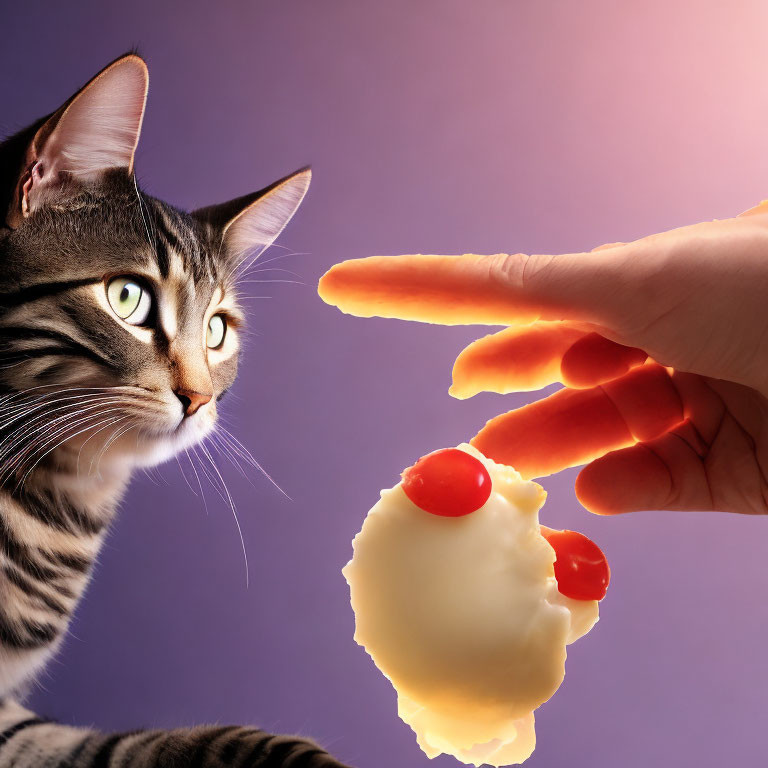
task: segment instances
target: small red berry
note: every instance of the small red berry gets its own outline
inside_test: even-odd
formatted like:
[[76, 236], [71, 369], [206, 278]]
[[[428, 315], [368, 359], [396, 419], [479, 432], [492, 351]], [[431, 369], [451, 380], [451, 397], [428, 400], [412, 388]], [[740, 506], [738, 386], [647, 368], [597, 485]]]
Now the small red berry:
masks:
[[559, 591], [567, 597], [580, 600], [600, 600], [605, 596], [610, 580], [610, 570], [604, 554], [594, 542], [583, 534], [568, 530], [554, 530], [541, 525], [541, 533], [555, 551], [556, 555], [554, 569]]
[[492, 489], [491, 477], [483, 463], [473, 456], [460, 449], [449, 448], [436, 451], [421, 458], [402, 473], [402, 487], [409, 499], [423, 511], [442, 516], [455, 517], [470, 514], [484, 505], [490, 496]]

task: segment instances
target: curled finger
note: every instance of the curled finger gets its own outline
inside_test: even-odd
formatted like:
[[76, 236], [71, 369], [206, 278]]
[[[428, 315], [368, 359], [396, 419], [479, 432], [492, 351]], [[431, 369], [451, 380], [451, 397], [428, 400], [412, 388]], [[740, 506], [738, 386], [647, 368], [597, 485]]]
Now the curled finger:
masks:
[[470, 442], [493, 461], [512, 465], [526, 478], [545, 476], [569, 467], [587, 463], [613, 450], [630, 446], [637, 442], [656, 438], [684, 420], [683, 404], [666, 368], [655, 364], [647, 364], [634, 369], [619, 379], [594, 388], [581, 390], [563, 389], [548, 397], [490, 420]]
[[537, 390], [554, 383], [560, 382], [571, 388], [588, 388], [618, 378], [647, 360], [647, 354], [641, 350], [619, 344], [597, 333], [584, 330], [577, 325], [561, 322], [540, 322], [527, 326], [515, 326], [477, 340], [466, 347], [459, 355], [454, 365], [450, 394], [459, 399], [465, 399], [483, 391], [506, 393]]

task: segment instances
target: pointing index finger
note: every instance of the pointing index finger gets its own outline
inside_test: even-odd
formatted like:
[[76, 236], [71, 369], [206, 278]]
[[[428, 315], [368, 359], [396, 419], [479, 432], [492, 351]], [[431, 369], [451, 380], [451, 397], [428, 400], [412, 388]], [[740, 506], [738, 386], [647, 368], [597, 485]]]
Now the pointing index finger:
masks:
[[322, 299], [346, 313], [364, 317], [376, 316], [451, 325], [466, 324], [504, 325], [529, 324], [541, 319], [598, 322], [606, 297], [616, 297], [615, 285], [623, 247], [618, 247], [607, 252], [569, 254], [554, 256], [493, 254], [377, 256], [346, 261], [334, 266], [321, 278], [318, 290]]
[[540, 314], [530, 301], [515, 301], [498, 267], [506, 255], [465, 255], [428, 255], [376, 256], [346, 261], [332, 267], [319, 281], [319, 295], [326, 303], [337, 306], [343, 312], [363, 317], [377, 316], [451, 325], [472, 324], [504, 325], [535, 322]]

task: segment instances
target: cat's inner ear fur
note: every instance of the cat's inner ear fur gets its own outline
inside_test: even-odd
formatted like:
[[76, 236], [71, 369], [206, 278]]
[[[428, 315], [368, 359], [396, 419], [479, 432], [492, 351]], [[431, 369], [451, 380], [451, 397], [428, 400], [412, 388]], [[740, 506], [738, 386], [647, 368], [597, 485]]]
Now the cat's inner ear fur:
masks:
[[130, 174], [133, 170], [134, 156], [142, 124], [148, 85], [147, 66], [138, 55], [128, 54], [110, 64], [72, 97], [38, 129], [27, 149], [13, 204], [9, 213], [9, 226], [14, 227], [41, 206], [64, 195], [73, 187], [97, 181], [107, 170], [124, 169]]
[[259, 191], [224, 203], [197, 210], [192, 214], [221, 233], [222, 257], [232, 264], [235, 271], [240, 271], [248, 266], [267, 248], [271, 245], [288, 223], [300, 205], [308, 189], [311, 179], [311, 169], [304, 168]]

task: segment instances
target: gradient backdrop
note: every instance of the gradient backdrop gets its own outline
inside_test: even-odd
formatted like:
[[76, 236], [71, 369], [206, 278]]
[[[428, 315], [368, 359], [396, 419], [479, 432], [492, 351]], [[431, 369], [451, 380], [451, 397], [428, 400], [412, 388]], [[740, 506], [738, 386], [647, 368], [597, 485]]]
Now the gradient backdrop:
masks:
[[[249, 192], [308, 162], [316, 176], [303, 208], [268, 257], [290, 253], [276, 265], [297, 272], [305, 283], [250, 284], [252, 324], [235, 395], [224, 401], [224, 420], [293, 498], [290, 503], [255, 473], [250, 482], [220, 460], [237, 508], [250, 562], [249, 589], [233, 514], [210, 487], [206, 506], [188, 489], [176, 463], [135, 479], [64, 648], [32, 696], [36, 709], [65, 721], [108, 728], [239, 721], [311, 735], [358, 768], [429, 765], [395, 711], [394, 691], [352, 639], [353, 617], [341, 568], [351, 554], [350, 541], [379, 491], [420, 454], [466, 439], [490, 417], [536, 397], [483, 395], [461, 403], [446, 395], [454, 355], [485, 328], [443, 328], [345, 317], [316, 298], [316, 279], [334, 262], [356, 256], [402, 252], [564, 252], [740, 212], [768, 195], [768, 7], [764, 2], [565, 0], [282, 0], [246, 1], [3, 3], [0, 15], [0, 121], [12, 131], [56, 107], [105, 63], [136, 44], [149, 61], [151, 88], [137, 168], [147, 191], [188, 208]], [[644, 513], [613, 519], [593, 518], [574, 500], [574, 470], [543, 480], [550, 497], [542, 517], [549, 525], [577, 527], [599, 542], [611, 561], [614, 579], [597, 628], [569, 651], [565, 685], [537, 714], [538, 746], [530, 767], [752, 766], [766, 762], [768, 520], [716, 514]], [[264, 272], [257, 278], [294, 279], [284, 272]], [[444, 756], [431, 766], [449, 768], [458, 764]]]

